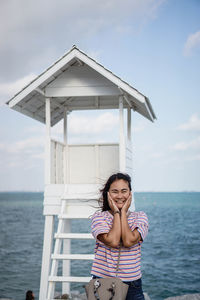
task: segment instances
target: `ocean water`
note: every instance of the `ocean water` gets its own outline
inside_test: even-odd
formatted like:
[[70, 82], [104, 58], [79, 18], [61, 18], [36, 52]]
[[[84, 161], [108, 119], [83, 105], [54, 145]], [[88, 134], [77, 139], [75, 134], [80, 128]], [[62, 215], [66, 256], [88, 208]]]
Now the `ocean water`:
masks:
[[[148, 235], [143, 244], [142, 255], [143, 287], [144, 291], [147, 292], [152, 300], [161, 300], [167, 297], [200, 292], [200, 193], [135, 193], [136, 210], [142, 210], [146, 212], [149, 218], [150, 227]], [[32, 289], [38, 300], [40, 277], [43, 240], [44, 218], [42, 214], [43, 208], [43, 193], [0, 193], [0, 297], [9, 297], [15, 300], [21, 300], [25, 299], [25, 293], [28, 289]], [[84, 242], [72, 242], [72, 253], [88, 253], [93, 251], [94, 241], [86, 241]], [[77, 261], [72, 264], [71, 269], [72, 275], [85, 275], [90, 272], [91, 263]], [[86, 232], [90, 230], [90, 222], [86, 220], [76, 222], [72, 222], [72, 231]], [[71, 289], [79, 289], [83, 291], [82, 285], [74, 284]]]

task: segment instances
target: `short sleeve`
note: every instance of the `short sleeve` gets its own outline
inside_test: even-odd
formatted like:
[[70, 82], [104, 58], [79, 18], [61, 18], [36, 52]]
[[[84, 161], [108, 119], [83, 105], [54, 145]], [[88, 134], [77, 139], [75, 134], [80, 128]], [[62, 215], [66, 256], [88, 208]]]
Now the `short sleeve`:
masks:
[[148, 231], [148, 218], [146, 214], [144, 212], [140, 211], [141, 212], [132, 212], [130, 216], [130, 220], [131, 218], [129, 225], [132, 231], [137, 228], [137, 229], [141, 236], [142, 240], [144, 240], [147, 235]]
[[136, 221], [136, 225], [137, 229], [141, 236], [142, 240], [144, 240], [148, 233], [148, 219], [147, 215], [143, 212], [138, 212], [137, 220]]
[[91, 220], [92, 218], [91, 230], [92, 234], [96, 240], [98, 235], [103, 233], [107, 233], [111, 230], [110, 229], [102, 213], [103, 212], [97, 212], [92, 216]]

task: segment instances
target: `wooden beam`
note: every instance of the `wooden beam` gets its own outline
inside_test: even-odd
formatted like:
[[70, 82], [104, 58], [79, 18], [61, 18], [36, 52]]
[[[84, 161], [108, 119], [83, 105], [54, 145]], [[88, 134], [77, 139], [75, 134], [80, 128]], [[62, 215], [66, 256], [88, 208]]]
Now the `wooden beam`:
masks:
[[78, 62], [79, 66], [83, 66], [84, 64], [81, 60], [76, 57], [76, 61]]
[[35, 115], [35, 113], [32, 113], [26, 110], [27, 109], [22, 109], [22, 108], [16, 105], [14, 108], [14, 110], [19, 111], [17, 112], [23, 113], [28, 116], [39, 121], [43, 123], [45, 123], [45, 118], [43, 118], [39, 116]]
[[63, 165], [64, 180], [64, 184], [68, 183], [67, 182], [67, 146], [66, 148], [68, 138], [67, 133], [68, 135], [67, 128], [67, 124], [68, 126], [67, 121], [68, 121], [67, 118], [67, 109], [65, 106], [64, 111], [63, 115], [64, 113], [63, 119], [64, 117], [63, 124], [63, 140], [65, 147], [64, 146]]
[[130, 143], [131, 143], [131, 108], [127, 108], [127, 136]]
[[47, 299], [48, 280], [50, 267], [51, 256], [52, 252], [53, 238], [54, 220], [54, 216], [45, 216], [44, 238], [43, 245], [42, 265], [41, 270], [40, 289], [39, 300], [42, 300]]
[[36, 91], [40, 94], [45, 97], [45, 94], [43, 90], [42, 91], [39, 87], [34, 90]]
[[99, 106], [99, 96], [96, 96], [95, 99], [95, 106], [98, 110]]
[[119, 148], [119, 162], [120, 170], [121, 172], [125, 172], [126, 167], [125, 164], [125, 144], [124, 127], [124, 121], [123, 104], [123, 96], [120, 96], [119, 99], [119, 124], [120, 126], [119, 131], [120, 129], [119, 135], [120, 139]]
[[46, 98], [46, 108], [45, 112], [46, 120], [46, 139], [45, 156], [45, 184], [50, 184], [51, 182], [51, 139], [50, 133], [51, 129], [51, 107], [50, 98]]

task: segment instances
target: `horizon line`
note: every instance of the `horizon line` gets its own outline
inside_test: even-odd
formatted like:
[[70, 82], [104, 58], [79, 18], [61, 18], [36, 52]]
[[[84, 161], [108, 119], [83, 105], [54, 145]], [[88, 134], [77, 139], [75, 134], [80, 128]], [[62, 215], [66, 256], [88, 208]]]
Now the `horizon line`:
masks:
[[[200, 193], [200, 190], [169, 190], [162, 191], [160, 190], [149, 190], [145, 191], [140, 190], [136, 190], [136, 191], [133, 192], [136, 193]], [[0, 193], [44, 193], [44, 190], [0, 190]]]

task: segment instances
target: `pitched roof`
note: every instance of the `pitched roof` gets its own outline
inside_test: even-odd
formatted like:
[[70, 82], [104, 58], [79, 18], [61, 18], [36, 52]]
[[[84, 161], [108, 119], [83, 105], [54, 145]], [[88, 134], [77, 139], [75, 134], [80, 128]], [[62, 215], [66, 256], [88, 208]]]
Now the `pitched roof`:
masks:
[[121, 94], [124, 98], [124, 107], [130, 107], [145, 117], [152, 121], [156, 118], [149, 99], [133, 87], [114, 74], [75, 46], [73, 46], [71, 50], [58, 60], [26, 86], [7, 102], [9, 107], [37, 120], [45, 123], [45, 97], [51, 97], [51, 125], [53, 126], [63, 118], [64, 107], [69, 112], [76, 110], [101, 109], [118, 108], [118, 99]]

